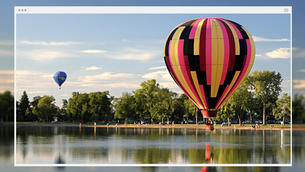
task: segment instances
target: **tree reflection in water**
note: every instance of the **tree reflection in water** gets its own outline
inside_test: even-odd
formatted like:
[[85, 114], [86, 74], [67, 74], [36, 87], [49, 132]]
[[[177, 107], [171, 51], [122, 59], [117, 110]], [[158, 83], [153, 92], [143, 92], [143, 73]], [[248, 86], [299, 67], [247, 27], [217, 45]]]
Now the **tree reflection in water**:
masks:
[[[111, 128], [89, 127], [39, 127], [19, 126], [17, 134], [17, 155], [22, 155], [23, 161], [17, 158], [17, 163], [37, 163], [31, 159], [44, 156], [55, 157], [60, 151], [65, 159], [69, 158], [69, 162], [85, 163], [89, 161], [94, 164], [117, 164], [176, 164], [200, 164], [204, 163], [223, 164], [286, 164], [290, 162], [290, 135], [289, 131], [242, 130], [224, 129], [211, 131], [207, 131], [199, 128], [195, 129], [183, 128], [154, 128], [150, 129], [137, 127], [138, 128], [121, 128], [117, 127]], [[36, 156], [27, 157], [28, 152]]]
[[[303, 171], [304, 167], [305, 153], [305, 149], [304, 145], [305, 141], [305, 131], [293, 131], [293, 145], [292, 149], [293, 161], [293, 167], [89, 167], [67, 167], [62, 169], [46, 167], [34, 167], [18, 168], [14, 167], [13, 161], [14, 151], [14, 145], [13, 143], [14, 139], [13, 126], [0, 126], [0, 160], [1, 172], [7, 172], [11, 171], [18, 172], [30, 172], [34, 171], [53, 172], [57, 172], [61, 171], [68, 172], [81, 172], [85, 171], [89, 172], [98, 171], [111, 172], [115, 171], [138, 172], [187, 172], [202, 172], [204, 168], [204, 170], [211, 172], [215, 171], [220, 172], [233, 172], [237, 171], [246, 172], [250, 171], [251, 172], [259, 171], [266, 172], [276, 172]], [[277, 143], [276, 139], [280, 139], [274, 136], [268, 135], [265, 131], [265, 145], [267, 141], [272, 144]], [[108, 130], [108, 132], [100, 132], [98, 129], [96, 132], [96, 136], [103, 135], [114, 135], [114, 131]], [[71, 132], [75, 129], [62, 129], [58, 128], [57, 134], [64, 133], [68, 130], [71, 136], [76, 132]], [[284, 150], [280, 148], [282, 145], [278, 144], [279, 149], [274, 149], [281, 152], [285, 151], [285, 155], [289, 151], [288, 147], [283, 146]], [[50, 137], [51, 130], [47, 131], [37, 128], [39, 129], [34, 129], [40, 133], [47, 132]], [[42, 139], [35, 137], [30, 138], [38, 143], [43, 143]], [[210, 143], [210, 153], [215, 155], [215, 149]], [[155, 132], [159, 134], [159, 130], [155, 131], [151, 131], [149, 135], [154, 135]], [[237, 130], [235, 135], [238, 135], [243, 131]], [[127, 136], [130, 134], [129, 130], [123, 134]], [[181, 134], [176, 129], [174, 134]], [[137, 131], [132, 129], [131, 133], [135, 133]], [[33, 135], [34, 137], [35, 133], [28, 133], [28, 135]], [[201, 160], [205, 160], [206, 156], [203, 156]], [[186, 150], [183, 154], [189, 154]], [[283, 134], [284, 140], [287, 135]], [[203, 153], [205, 155], [205, 151], [207, 149], [206, 147]], [[265, 153], [269, 150], [265, 148]], [[87, 131], [83, 131], [88, 135]], [[139, 135], [139, 137], [143, 137], [143, 135]], [[23, 144], [27, 146], [27, 143]], [[284, 146], [287, 143], [283, 143]], [[256, 141], [255, 139], [251, 141]], [[197, 137], [199, 136], [197, 133]]]

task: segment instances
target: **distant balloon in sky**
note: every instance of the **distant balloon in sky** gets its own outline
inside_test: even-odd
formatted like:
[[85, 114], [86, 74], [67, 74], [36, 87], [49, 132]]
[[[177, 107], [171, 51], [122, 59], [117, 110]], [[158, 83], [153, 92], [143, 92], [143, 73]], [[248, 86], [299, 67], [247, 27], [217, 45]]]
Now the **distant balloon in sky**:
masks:
[[254, 62], [255, 56], [255, 47], [253, 39], [247, 30], [241, 25], [231, 21], [220, 18], [198, 18], [200, 19], [191, 20], [181, 24], [174, 29], [169, 35], [165, 43], [164, 52], [164, 58], [168, 71], [176, 83], [195, 104], [201, 110], [203, 117], [216, 117], [217, 111], [220, 107], [237, 89], [245, 79], [250, 71]]
[[56, 72], [53, 76], [53, 78], [58, 85], [59, 85], [59, 89], [61, 89], [61, 86], [65, 81], [67, 77], [66, 73], [62, 71], [60, 71]]

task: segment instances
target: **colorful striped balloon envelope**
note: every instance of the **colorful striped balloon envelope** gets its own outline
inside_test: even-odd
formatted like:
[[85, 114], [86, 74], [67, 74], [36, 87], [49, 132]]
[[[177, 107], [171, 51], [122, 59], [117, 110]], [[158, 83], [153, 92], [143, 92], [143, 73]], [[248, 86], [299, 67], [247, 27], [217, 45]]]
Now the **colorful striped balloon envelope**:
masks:
[[220, 18], [202, 18], [191, 20], [181, 24], [174, 29], [169, 35], [165, 43], [164, 52], [164, 58], [168, 71], [176, 83], [195, 104], [201, 110], [203, 117], [216, 117], [217, 111], [220, 107], [238, 88], [245, 79], [250, 71], [254, 62], [255, 56], [255, 47], [254, 42], [250, 34], [244, 27], [237, 23], [232, 21]]

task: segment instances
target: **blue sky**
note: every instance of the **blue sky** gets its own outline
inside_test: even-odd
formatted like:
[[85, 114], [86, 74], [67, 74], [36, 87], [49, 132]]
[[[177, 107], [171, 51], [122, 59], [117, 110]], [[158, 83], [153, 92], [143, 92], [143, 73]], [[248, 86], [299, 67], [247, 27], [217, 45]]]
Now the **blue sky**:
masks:
[[[123, 92], [131, 92], [141, 87], [140, 83], [149, 79], [156, 79], [161, 87], [166, 87], [178, 93], [183, 93], [176, 85], [168, 73], [163, 60], [163, 46], [168, 34], [178, 25], [182, 22], [197, 18], [218, 17], [235, 21], [243, 25], [252, 35], [256, 44], [256, 60], [251, 71], [273, 70], [282, 74], [284, 80], [282, 84], [284, 93], [289, 93], [290, 71], [290, 16], [286, 14], [265, 15], [233, 14], [216, 14], [210, 15], [202, 14], [80, 14], [17, 14], [16, 38], [17, 48], [16, 53], [17, 81], [17, 98], [21, 97], [23, 91], [26, 90], [31, 100], [35, 96], [54, 95], [57, 105], [61, 106], [61, 100], [70, 98], [74, 90], [83, 93], [99, 91], [110, 91], [110, 95], [120, 97]], [[66, 71], [68, 78], [60, 91], [51, 76], [58, 70]]]
[[[71, 1], [67, 0], [61, 1], [57, 0], [51, 1], [45, 1], [29, 0], [25, 1], [17, 0], [5, 1], [0, 5], [0, 16], [6, 16], [0, 18], [1, 25], [0, 40], [0, 92], [7, 90], [13, 91], [13, 59], [14, 21], [13, 10], [14, 6], [58, 6], [62, 5], [89, 6], [107, 6], [112, 5], [127, 6], [152, 6], [170, 6], [174, 5], [181, 6], [274, 6], [292, 6], [293, 12], [293, 35], [292, 39], [293, 47], [293, 93], [305, 94], [305, 81], [303, 77], [305, 70], [304, 64], [305, 50], [304, 42], [305, 38], [303, 33], [304, 27], [303, 16], [305, 16], [303, 8], [305, 4], [303, 0], [289, 1], [282, 0], [276, 1], [264, 1], [260, 0], [247, 2], [239, 0], [231, 1], [220, 0], [218, 1], [182, 1], [178, 0], [174, 1], [136, 1], [138, 0], [128, 1], [119, 0], [111, 1], [97, 1], [93, 0], [81, 1]], [[68, 72], [68, 79], [63, 86], [62, 93], [70, 97], [71, 91], [86, 91], [73, 88], [69, 86], [69, 82], [76, 82], [79, 77], [83, 75], [94, 76], [94, 72], [104, 73], [107, 71], [114, 75], [117, 74], [137, 74], [136, 69], [141, 71], [138, 84], [145, 80], [151, 78], [141, 78], [145, 75], [162, 70], [153, 69], [149, 70], [150, 68], [164, 65], [163, 59], [163, 54], [155, 51], [161, 47], [163, 52], [163, 44], [156, 44], [159, 39], [153, 39], [157, 42], [141, 42], [141, 40], [133, 40], [127, 37], [122, 40], [120, 46], [125, 45], [131, 45], [125, 47], [130, 47], [139, 46], [132, 52], [141, 54], [142, 47], [151, 46], [150, 53], [147, 57], [151, 59], [145, 61], [137, 60], [121, 60], [123, 64], [132, 66], [127, 70], [119, 69], [115, 72], [112, 66], [120, 60], [103, 57], [104, 62], [99, 62], [92, 64], [78, 57], [73, 58], [73, 63], [83, 63], [79, 66], [73, 65], [72, 72]], [[279, 23], [284, 22], [279, 18], [268, 16], [264, 16], [267, 20], [244, 21], [241, 16], [229, 16], [224, 18], [232, 19], [246, 27], [250, 32], [252, 36], [260, 36], [261, 38], [276, 39], [290, 39], [285, 35], [276, 31], [282, 30], [272, 23]], [[283, 54], [290, 50], [285, 49], [287, 42], [283, 41], [277, 42], [261, 41], [256, 43], [257, 49], [257, 54], [262, 56], [257, 57], [252, 70], [263, 70], [265, 69], [278, 71], [284, 69], [279, 65], [268, 65], [276, 63], [280, 64], [287, 59], [277, 59], [267, 58], [265, 53], [277, 50]], [[92, 60], [98, 56], [105, 56], [111, 53], [119, 53], [118, 51], [107, 49], [105, 46], [96, 48], [97, 45], [92, 41], [91, 43], [81, 44], [82, 43], [63, 46], [40, 45], [40, 49], [55, 48], [59, 50], [64, 48], [72, 51], [75, 47], [84, 50], [94, 49], [106, 51], [106, 53], [101, 53], [91, 54], [78, 52], [77, 55], [87, 56], [88, 54]], [[30, 44], [36, 41], [36, 48], [38, 49], [38, 41], [46, 41], [46, 44], [50, 44], [50, 39], [44, 36], [44, 40], [38, 38], [27, 44], [19, 44], [21, 48], [32, 47]], [[180, 19], [184, 21], [173, 20], [173, 25], [169, 24], [167, 32], [158, 34], [165, 36], [177, 25], [186, 20]], [[66, 38], [66, 40], [52, 38], [56, 42], [61, 42], [65, 43], [71, 41], [78, 41]], [[271, 34], [263, 30], [269, 22], [269, 27], [273, 26]], [[45, 72], [46, 76], [56, 73], [57, 69], [51, 70]], [[159, 78], [156, 78], [159, 83], [165, 83], [166, 79], [162, 80], [161, 74], [159, 73]], [[94, 67], [95, 65], [97, 70], [84, 70], [87, 68]], [[133, 49], [123, 49], [127, 53], [131, 53]], [[62, 97], [56, 98], [56, 102], [60, 103]], [[136, 89], [131, 87], [126, 91], [130, 92]], [[118, 96], [113, 91], [109, 91], [111, 95]], [[103, 87], [97, 86], [100, 91], [104, 91]], [[161, 61], [151, 65], [152, 61], [156, 62], [156, 59]], [[255, 25], [259, 25], [255, 30], [251, 30]], [[50, 94], [45, 92], [45, 94], [43, 89], [41, 95]], [[149, 40], [150, 35], [145, 35]], [[29, 70], [32, 68], [26, 68], [23, 70]], [[36, 92], [34, 95], [30, 95], [30, 97], [36, 96]], [[271, 45], [272, 42], [273, 47], [266, 47]], [[260, 58], [261, 63], [257, 64]], [[31, 38], [36, 38], [33, 34]], [[30, 38], [23, 38], [24, 40], [29, 39]], [[153, 57], [149, 56], [155, 53]], [[59, 68], [58, 70], [67, 70]], [[96, 88], [91, 91], [97, 91]], [[69, 60], [68, 56], [65, 60]]]

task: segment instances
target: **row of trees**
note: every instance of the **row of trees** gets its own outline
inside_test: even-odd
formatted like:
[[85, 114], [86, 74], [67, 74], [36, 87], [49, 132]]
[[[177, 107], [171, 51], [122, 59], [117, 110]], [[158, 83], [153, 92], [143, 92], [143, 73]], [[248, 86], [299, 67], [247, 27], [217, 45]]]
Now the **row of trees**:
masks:
[[[197, 120], [201, 115], [197, 107], [189, 100], [185, 94], [180, 95], [166, 88], [160, 88], [159, 84], [154, 80], [148, 80], [141, 83], [141, 88], [131, 92], [133, 93], [124, 92], [121, 97], [117, 98], [110, 96], [108, 91], [103, 92], [83, 93], [73, 92], [69, 101], [63, 99], [61, 108], [57, 107], [53, 96], [34, 97], [31, 103], [25, 91], [17, 105], [18, 109], [17, 116], [17, 121], [31, 121], [41, 119], [49, 121], [54, 115], [61, 119], [70, 120], [75, 120], [96, 121], [103, 120], [108, 121], [114, 119], [139, 119], [148, 118], [152, 121], [159, 120], [163, 122], [164, 119], [178, 121], [186, 120], [190, 118]], [[278, 99], [281, 89], [282, 78], [280, 74], [270, 71], [266, 71], [260, 72], [256, 71], [247, 77], [245, 81], [240, 87], [223, 106], [218, 110], [217, 120], [234, 120], [238, 119], [240, 123], [247, 118], [247, 114], [250, 115], [250, 119], [257, 116], [264, 121], [269, 118], [286, 118], [290, 116], [290, 97], [286, 94], [280, 99]], [[304, 97], [296, 95], [293, 104], [295, 112], [295, 119], [300, 120], [305, 120], [304, 109], [305, 106]]]
[[241, 125], [241, 119], [245, 119], [246, 115], [250, 115], [250, 121], [254, 115], [262, 116], [264, 126], [267, 118], [283, 118], [284, 121], [286, 117], [290, 117], [290, 96], [284, 94], [282, 98], [278, 100], [281, 90], [281, 86], [282, 78], [280, 73], [276, 73], [273, 71], [264, 71], [262, 72], [256, 71], [249, 75], [246, 79], [242, 85], [239, 88], [228, 100], [220, 109], [218, 117], [223, 119], [227, 118], [229, 121], [232, 116], [236, 116]]
[[181, 121], [183, 118], [187, 119], [194, 114], [197, 108], [187, 97], [184, 93], [178, 97], [178, 94], [172, 91], [167, 88], [160, 88], [158, 83], [156, 83], [156, 80], [149, 80], [141, 83], [141, 88], [136, 90], [131, 93], [124, 92], [120, 98], [115, 98], [112, 106], [115, 110], [115, 114], [114, 117], [120, 119], [125, 119], [126, 124], [128, 119], [150, 118], [151, 121], [158, 120], [163, 121], [165, 118], [168, 122], [171, 118], [171, 120]]

